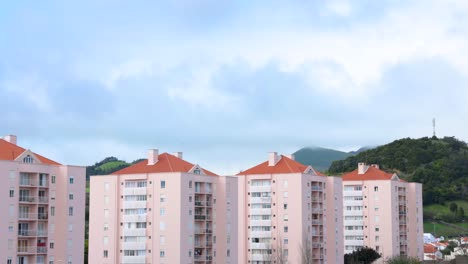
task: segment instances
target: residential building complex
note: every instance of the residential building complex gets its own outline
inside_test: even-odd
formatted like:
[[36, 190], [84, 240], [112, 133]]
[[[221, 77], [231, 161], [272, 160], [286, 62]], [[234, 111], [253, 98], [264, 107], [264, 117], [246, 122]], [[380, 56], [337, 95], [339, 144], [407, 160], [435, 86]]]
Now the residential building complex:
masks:
[[382, 254], [382, 260], [395, 255], [402, 255], [416, 257], [423, 261], [423, 217], [422, 184], [406, 182], [399, 178], [397, 174], [387, 173], [380, 169], [378, 165], [367, 165], [359, 162], [358, 167], [355, 171], [343, 175], [343, 184], [344, 246], [345, 254], [353, 251], [364, 246], [371, 247]]
[[89, 263], [123, 263], [159, 263], [163, 264], [186, 263], [212, 264], [217, 263], [238, 263], [237, 240], [237, 181], [235, 177], [221, 177], [197, 165], [183, 160], [181, 151], [174, 154], [160, 153], [156, 148], [148, 152], [147, 159], [109, 175], [91, 177], [89, 248]]
[[17, 136], [10, 135], [0, 138], [0, 173], [4, 178], [0, 187], [0, 211], [4, 214], [0, 218], [0, 263], [14, 264], [53, 264], [57, 263], [78, 264], [84, 263], [85, 193], [86, 183], [85, 168], [81, 167], [62, 165], [58, 163], [17, 145]]
[[237, 178], [238, 194], [237, 206], [238, 214], [238, 263], [268, 264], [273, 263], [343, 263], [343, 228], [342, 205], [342, 181], [340, 177], [327, 177], [316, 171], [311, 167], [296, 162], [292, 156], [287, 157], [274, 152], [269, 154], [268, 160], [256, 166], [239, 173]]

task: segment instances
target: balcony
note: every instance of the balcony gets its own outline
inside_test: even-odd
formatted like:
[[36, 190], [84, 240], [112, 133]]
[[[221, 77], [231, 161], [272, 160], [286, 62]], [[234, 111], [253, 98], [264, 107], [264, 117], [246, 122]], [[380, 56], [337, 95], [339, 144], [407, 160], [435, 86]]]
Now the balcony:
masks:
[[37, 235], [39, 237], [47, 237], [48, 235], [48, 231], [46, 230], [38, 230]]
[[272, 198], [270, 197], [251, 197], [250, 199], [250, 203], [266, 203], [268, 204], [272, 203]]
[[311, 186], [311, 190], [314, 191], [323, 191], [323, 187], [321, 186]]
[[146, 195], [147, 193], [147, 188], [145, 187], [139, 187], [137, 188], [124, 188], [123, 190], [123, 194], [126, 195]]
[[137, 264], [146, 263], [146, 257], [144, 256], [124, 256], [123, 255], [121, 264]]
[[146, 201], [125, 201], [123, 206], [125, 209], [140, 208], [146, 208], [147, 206], [147, 205]]
[[319, 242], [313, 242], [312, 245], [313, 248], [323, 248], [323, 243]]
[[312, 254], [312, 258], [315, 259], [323, 259], [324, 257], [324, 255], [322, 254]]
[[123, 215], [123, 222], [146, 222], [147, 220], [147, 216], [146, 214], [142, 214], [140, 215]]
[[212, 234], [212, 229], [204, 229], [196, 228], [195, 230], [195, 234]]
[[199, 221], [203, 221], [207, 220], [207, 216], [206, 215], [196, 214], [195, 213], [194, 219]]
[[144, 228], [139, 228], [137, 229], [123, 229], [123, 235], [126, 236], [146, 236], [146, 229]]
[[267, 243], [250, 243], [250, 249], [271, 249], [271, 245]]
[[261, 254], [252, 254], [250, 258], [251, 261], [269, 261], [271, 262], [272, 257], [271, 255]]
[[323, 212], [323, 208], [312, 208], [312, 213], [322, 214]]
[[122, 245], [122, 249], [125, 250], [145, 250], [146, 248], [146, 242], [123, 242]]
[[19, 198], [19, 202], [22, 203], [35, 203], [37, 201], [36, 197], [30, 196], [20, 196]]
[[323, 236], [323, 232], [321, 231], [316, 231], [314, 232], [313, 230], [312, 235], [313, 236]]
[[37, 181], [31, 180], [20, 179], [20, 181], [19, 186], [22, 187], [38, 187], [39, 185]]
[[251, 231], [250, 233], [250, 237], [261, 238], [267, 238], [272, 237], [272, 235], [271, 231]]
[[270, 220], [251, 220], [250, 223], [251, 226], [270, 226], [272, 225], [272, 221]]
[[47, 254], [47, 247], [45, 246], [38, 246], [37, 249], [37, 253], [40, 254]]
[[406, 191], [400, 191], [402, 190], [398, 191], [399, 196], [406, 196]]
[[38, 213], [37, 215], [37, 219], [40, 220], [47, 220], [48, 218], [48, 213]]
[[323, 220], [320, 220], [316, 219], [318, 220], [313, 220], [311, 221], [312, 225], [323, 225]]
[[37, 220], [37, 216], [38, 216], [37, 214], [27, 213], [22, 213], [20, 212], [18, 216], [18, 219], [22, 221], [33, 221]]
[[407, 203], [406, 201], [399, 201], [398, 204], [401, 205], [405, 206]]
[[207, 201], [195, 201], [194, 203], [195, 207], [211, 207], [212, 205], [212, 203]]
[[24, 230], [20, 229], [19, 231], [18, 229], [18, 236], [21, 237], [32, 237], [37, 236], [37, 231], [35, 230]]
[[38, 202], [41, 203], [47, 203], [49, 202], [49, 198], [45, 196], [39, 196], [38, 198]]
[[32, 254], [36, 254], [37, 252], [37, 248], [35, 247], [27, 247], [21, 246], [17, 248], [17, 251], [18, 255]]
[[399, 215], [406, 215], [407, 213], [407, 211], [399, 211]]
[[272, 190], [272, 189], [271, 185], [266, 185], [264, 186], [249, 186], [249, 192], [271, 192]]
[[253, 215], [271, 215], [272, 213], [272, 212], [271, 208], [261, 208], [257, 209], [250, 209], [250, 214]]

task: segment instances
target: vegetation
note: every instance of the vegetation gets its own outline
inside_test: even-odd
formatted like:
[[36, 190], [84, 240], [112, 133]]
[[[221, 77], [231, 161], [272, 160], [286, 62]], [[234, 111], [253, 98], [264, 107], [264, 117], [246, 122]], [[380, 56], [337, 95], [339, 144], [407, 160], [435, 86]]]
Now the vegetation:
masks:
[[355, 170], [358, 162], [366, 162], [370, 164], [379, 164], [382, 169], [391, 172], [396, 172], [403, 178], [407, 180], [423, 183], [423, 199], [425, 204], [432, 204], [437, 203], [442, 204], [448, 201], [459, 200], [466, 200], [468, 192], [468, 152], [468, 144], [453, 137], [445, 137], [441, 139], [434, 137], [431, 138], [425, 137], [418, 139], [412, 139], [408, 138], [397, 140], [391, 143], [372, 149], [368, 150], [342, 160], [333, 162], [328, 172], [334, 174], [347, 172]]
[[423, 263], [416, 258], [400, 256], [396, 256], [396, 257], [389, 258], [386, 262], [388, 264], [418, 264]]
[[373, 249], [368, 247], [363, 247], [365, 248], [358, 249], [358, 250], [351, 253], [347, 254], [344, 255], [344, 264], [370, 264], [382, 256], [378, 252]]

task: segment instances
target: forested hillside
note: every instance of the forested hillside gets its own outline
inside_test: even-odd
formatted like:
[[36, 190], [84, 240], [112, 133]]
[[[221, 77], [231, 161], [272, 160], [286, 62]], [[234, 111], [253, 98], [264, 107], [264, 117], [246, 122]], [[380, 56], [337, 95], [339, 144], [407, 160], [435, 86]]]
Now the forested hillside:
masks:
[[368, 150], [342, 160], [333, 162], [328, 172], [332, 174], [337, 174], [354, 170], [357, 166], [357, 162], [365, 162], [371, 164], [379, 164], [383, 170], [392, 172], [396, 172], [404, 179], [423, 183], [423, 198], [425, 204], [440, 203], [455, 200], [468, 200], [468, 147], [466, 143], [453, 137], [433, 138], [423, 137], [425, 138], [415, 139], [408, 138], [397, 140], [391, 143], [372, 149]]
[[88, 180], [90, 176], [95, 175], [106, 175], [127, 167], [140, 161], [141, 161], [141, 159], [133, 161], [132, 163], [128, 163], [125, 161], [120, 160], [115, 157], [107, 157], [101, 161], [94, 164], [95, 165], [87, 166], [86, 169], [86, 175]]

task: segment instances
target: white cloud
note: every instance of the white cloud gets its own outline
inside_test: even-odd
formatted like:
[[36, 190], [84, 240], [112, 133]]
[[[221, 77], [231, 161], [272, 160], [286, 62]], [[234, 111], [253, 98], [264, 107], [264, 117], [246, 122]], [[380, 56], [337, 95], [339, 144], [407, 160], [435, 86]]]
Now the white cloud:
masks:
[[339, 0], [335, 1], [327, 1], [326, 6], [326, 12], [335, 15], [339, 16], [346, 17], [350, 15], [352, 11], [352, 7], [349, 1], [347, 0]]
[[20, 97], [23, 97], [33, 105], [39, 110], [43, 112], [49, 112], [53, 110], [53, 107], [48, 94], [49, 85], [46, 80], [41, 79], [38, 74], [28, 74], [9, 79], [4, 80], [0, 86], [2, 86], [8, 91]]

